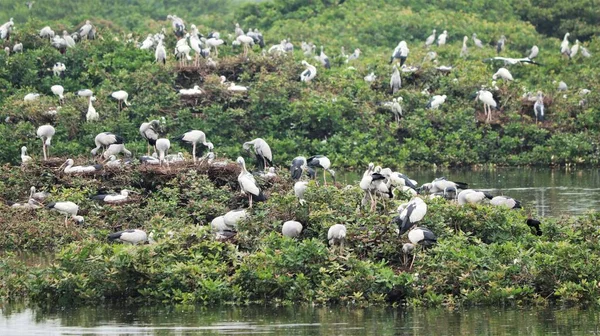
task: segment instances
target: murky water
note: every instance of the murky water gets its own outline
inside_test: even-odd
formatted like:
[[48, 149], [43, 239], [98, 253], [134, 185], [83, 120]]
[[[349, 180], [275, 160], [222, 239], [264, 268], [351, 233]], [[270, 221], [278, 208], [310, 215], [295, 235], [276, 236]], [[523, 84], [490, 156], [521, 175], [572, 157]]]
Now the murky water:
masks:
[[563, 309], [506, 309], [474, 308], [456, 311], [441, 309], [405, 309], [381, 308], [364, 309], [339, 307], [321, 308], [279, 308], [247, 307], [241, 308], [227, 307], [213, 308], [152, 306], [132, 307], [101, 306], [72, 309], [32, 309], [13, 304], [1, 310], [0, 319], [0, 335], [179, 335], [202, 334], [236, 335], [249, 334], [280, 335], [551, 335], [594, 335], [600, 333], [598, 312], [593, 310]]
[[[526, 209], [530, 210], [532, 215], [546, 216], [578, 215], [594, 210], [600, 210], [600, 170], [595, 168], [577, 170], [569, 169], [527, 168], [505, 168], [474, 170], [469, 169], [455, 170], [406, 170], [402, 172], [420, 183], [431, 182], [434, 178], [444, 176], [449, 180], [469, 183], [469, 187], [489, 191], [494, 195], [503, 195], [510, 196], [521, 201]], [[345, 184], [357, 183], [362, 174], [345, 173], [338, 177], [338, 181]]]

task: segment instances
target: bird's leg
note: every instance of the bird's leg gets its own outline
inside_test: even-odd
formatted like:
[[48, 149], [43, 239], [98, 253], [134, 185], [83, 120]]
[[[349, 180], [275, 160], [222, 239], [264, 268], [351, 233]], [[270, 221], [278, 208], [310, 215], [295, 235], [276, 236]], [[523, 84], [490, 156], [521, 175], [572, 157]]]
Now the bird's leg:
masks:
[[326, 173], [325, 169], [323, 169], [324, 181], [324, 186], [327, 186], [326, 177]]
[[405, 252], [403, 255], [403, 266], [406, 267], [407, 263], [407, 255]]
[[252, 208], [253, 203], [252, 200], [252, 196], [253, 195], [249, 194], [249, 208]]
[[68, 215], [66, 215], [65, 218], [65, 227], [68, 227]]
[[147, 156], [148, 156], [152, 155], [150, 153], [150, 145], [151, 144], [147, 143]]
[[42, 137], [43, 148], [43, 152], [44, 160], [45, 161], [47, 160], [46, 147], [45, 142]]
[[415, 252], [414, 252], [412, 260], [410, 265], [409, 270], [412, 269], [414, 262], [414, 261], [416, 257], [417, 251], [415, 248]]
[[195, 141], [192, 145], [193, 149], [192, 147], [193, 160], [194, 164], [196, 161], [196, 145]]

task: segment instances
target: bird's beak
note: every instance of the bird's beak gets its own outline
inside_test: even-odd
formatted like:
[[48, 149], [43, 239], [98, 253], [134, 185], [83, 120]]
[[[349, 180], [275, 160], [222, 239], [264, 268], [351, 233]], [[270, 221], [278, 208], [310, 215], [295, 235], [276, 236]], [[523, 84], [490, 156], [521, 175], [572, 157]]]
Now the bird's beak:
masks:
[[65, 163], [64, 163], [58, 168], [59, 172], [66, 164], [66, 160]]

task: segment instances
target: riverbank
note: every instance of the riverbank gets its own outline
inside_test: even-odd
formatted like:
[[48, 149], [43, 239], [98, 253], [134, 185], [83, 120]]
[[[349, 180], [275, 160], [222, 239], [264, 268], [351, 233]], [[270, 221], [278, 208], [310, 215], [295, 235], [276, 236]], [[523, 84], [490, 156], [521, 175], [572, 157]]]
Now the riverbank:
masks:
[[[239, 224], [237, 236], [226, 242], [217, 241], [209, 226], [211, 220], [229, 210], [247, 206], [247, 199], [239, 194], [235, 171], [217, 177], [199, 169], [183, 169], [171, 175], [156, 174], [137, 169], [111, 175], [73, 176], [54, 175], [52, 169], [41, 168], [32, 181], [28, 171], [13, 169], [3, 179], [2, 198], [18, 189], [23, 195], [32, 183], [53, 193], [49, 201], [70, 200], [78, 203], [86, 219], [84, 226], [64, 225], [64, 216], [41, 209], [34, 211], [2, 207], [0, 245], [5, 250], [56, 250], [56, 258], [51, 265], [31, 266], [9, 256], [0, 260], [0, 296], [3, 301], [20, 300], [66, 304], [94, 304], [113, 301], [243, 305], [251, 303], [290, 305], [301, 303], [321, 305], [336, 304], [363, 306], [408, 304], [425, 306], [595, 304], [600, 298], [600, 271], [595, 266], [600, 260], [597, 228], [599, 215], [543, 219], [539, 237], [525, 223], [529, 210], [508, 210], [487, 205], [460, 207], [441, 199], [428, 200], [428, 213], [419, 225], [431, 229], [439, 239], [434, 247], [417, 253], [413, 268], [409, 269], [401, 249], [406, 237], [398, 237], [391, 221], [393, 210], [405, 199], [402, 195], [372, 213], [359, 207], [363, 194], [358, 187], [310, 185], [306, 194], [307, 206], [301, 206], [292, 192], [292, 182], [284, 175], [270, 181], [256, 178], [268, 197], [268, 202], [255, 204], [247, 220]], [[153, 233], [156, 244], [136, 246], [108, 243], [107, 233], [127, 228], [140, 228]], [[100, 189], [109, 191], [128, 187], [141, 193], [132, 203], [118, 206], [100, 205], [89, 198]], [[334, 224], [344, 224], [349, 232], [344, 252], [327, 247], [327, 229]], [[305, 227], [299, 240], [281, 237], [281, 224], [288, 220], [299, 220]]]

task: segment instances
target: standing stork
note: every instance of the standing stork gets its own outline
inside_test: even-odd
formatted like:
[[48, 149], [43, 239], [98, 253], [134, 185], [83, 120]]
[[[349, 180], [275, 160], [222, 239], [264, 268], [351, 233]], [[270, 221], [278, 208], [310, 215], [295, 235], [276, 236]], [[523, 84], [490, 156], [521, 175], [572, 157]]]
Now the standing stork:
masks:
[[160, 164], [162, 167], [162, 163], [165, 162], [168, 168], [169, 162], [165, 160], [165, 157], [168, 153], [168, 151], [170, 147], [170, 143], [169, 139], [161, 138], [156, 140], [156, 145], [155, 145], [157, 152], [158, 150]]
[[570, 52], [568, 36], [569, 38], [570, 34], [569, 32], [565, 33], [565, 34], [560, 46], [561, 48], [560, 52], [561, 52], [562, 55], [565, 55], [570, 56]]
[[532, 60], [538, 56], [539, 52], [539, 47], [537, 45], [533, 45], [527, 58], [528, 58]]
[[479, 90], [477, 93], [477, 98], [475, 99], [479, 99], [482, 103], [483, 101], [484, 108], [484, 112], [486, 116], [486, 122], [488, 123], [492, 121], [492, 113], [491, 108], [497, 109], [497, 102], [494, 100], [493, 95], [490, 91], [484, 90]]
[[124, 139], [120, 136], [110, 132], [102, 132], [95, 137], [94, 142], [96, 147], [90, 151], [93, 156], [97, 155], [98, 150], [103, 149], [104, 152], [110, 145], [117, 144], [124, 144]]
[[192, 145], [193, 162], [196, 162], [196, 147], [198, 143], [202, 143], [205, 147], [206, 146], [211, 152], [214, 147], [212, 143], [206, 141], [206, 136], [204, 132], [197, 130], [191, 130], [178, 137], [173, 140], [181, 141]]
[[239, 35], [241, 36], [237, 36], [236, 41], [240, 42], [243, 46], [244, 50], [243, 56], [246, 57], [248, 53], [248, 51], [254, 44], [254, 40], [252, 37], [245, 35]]
[[373, 211], [375, 207], [375, 201], [372, 192], [371, 183], [372, 185], [373, 178], [372, 173], [374, 169], [374, 163], [370, 162], [367, 169], [363, 174], [363, 176], [359, 184], [360, 188], [365, 192], [365, 199], [368, 195], [371, 202], [371, 211]]
[[325, 156], [321, 155], [316, 155], [308, 158], [307, 162], [307, 166], [309, 167], [316, 168], [322, 168], [323, 170], [324, 182], [325, 187], [327, 185], [325, 171], [329, 172], [332, 178], [334, 183], [335, 183], [335, 171], [331, 169], [330, 170], [331, 164], [331, 163], [329, 159]]
[[53, 94], [59, 97], [59, 104], [62, 105], [63, 105], [64, 101], [64, 87], [60, 85], [54, 85], [50, 87]]
[[241, 190], [244, 195], [248, 195], [249, 206], [251, 209], [254, 201], [265, 201], [266, 198], [260, 189], [257, 185], [253, 175], [249, 173], [246, 169], [245, 162], [242, 157], [237, 157], [237, 163], [241, 166], [241, 171], [238, 177], [238, 182], [240, 186]]
[[467, 47], [468, 37], [466, 36], [463, 37], [463, 42], [460, 54], [460, 57], [467, 57], [468, 55], [468, 45]]
[[259, 171], [264, 171], [265, 168], [267, 168], [267, 164], [272, 165], [273, 156], [270, 147], [266, 141], [261, 138], [257, 138], [253, 140], [243, 144], [243, 150], [250, 151], [250, 146], [254, 146], [254, 150], [256, 157]]
[[427, 38], [425, 42], [425, 46], [428, 48], [433, 44], [436, 38], [436, 29], [433, 29], [432, 34], [429, 36]]
[[37, 137], [42, 138], [41, 139], [43, 143], [43, 152], [44, 160], [47, 160], [49, 155], [49, 148], [51, 145], [51, 140], [55, 133], [55, 129], [53, 126], [49, 125], [43, 125], [38, 128], [36, 132], [37, 136]]
[[90, 20], [86, 20], [85, 24], [79, 29], [78, 33], [81, 40], [86, 39], [88, 39], [93, 28], [93, 27]]
[[399, 235], [402, 235], [412, 228], [414, 225], [423, 219], [427, 212], [427, 205], [420, 197], [414, 197], [411, 201], [400, 206], [398, 210], [399, 211], [399, 215], [393, 218], [392, 223], [398, 225]]
[[65, 202], [52, 202], [47, 205], [46, 204], [46, 208], [58, 211], [60, 213], [65, 215], [65, 226], [69, 225], [68, 224], [68, 220], [69, 216], [70, 216], [78, 222], [81, 222], [82, 217], [77, 215], [79, 208], [78, 204], [68, 201]]
[[396, 48], [394, 50], [390, 59], [390, 64], [393, 63], [394, 59], [399, 59], [400, 61], [400, 66], [404, 65], [405, 62], [408, 56], [409, 50], [407, 46], [407, 43], [403, 40], [404, 41], [400, 41]]
[[119, 111], [121, 111], [123, 107], [123, 103], [126, 106], [130, 106], [130, 105], [127, 100], [128, 98], [128, 94], [127, 92], [123, 90], [119, 90], [111, 93], [111, 97], [119, 101], [118, 102]]
[[437, 42], [438, 46], [442, 46], [446, 44], [447, 36], [447, 30], [444, 30], [443, 33], [438, 36]]
[[[417, 245], [421, 246], [425, 248], [434, 245], [437, 241], [437, 239], [433, 232], [426, 228], [422, 227], [417, 227], [413, 229], [408, 233], [408, 238], [411, 243], [416, 246]], [[413, 258], [409, 269], [413, 269], [412, 268], [416, 255], [416, 251], [414, 255], [413, 253]]]
[[183, 20], [175, 15], [169, 15], [168, 14], [167, 19], [172, 21], [172, 25], [174, 33], [178, 38], [182, 38], [185, 34], [185, 24]]
[[213, 48], [214, 48], [215, 52], [215, 56], [218, 57], [218, 49], [217, 47], [224, 44], [225, 43], [224, 40], [220, 39], [217, 37], [209, 37], [205, 42], [205, 43], [208, 48], [208, 49]]
[[164, 65], [166, 64], [167, 54], [163, 44], [163, 40], [159, 38], [158, 43], [155, 50], [155, 62], [157, 63], [161, 63]]
[[483, 48], [483, 44], [481, 40], [477, 38], [477, 34], [475, 33], [472, 34], [472, 39], [476, 47], [481, 48], [479, 49]]
[[502, 34], [500, 38], [498, 41], [496, 46], [496, 50], [498, 54], [504, 50], [506, 41], [506, 37], [503, 35]]
[[96, 110], [93, 106], [92, 102], [96, 100], [97, 99], [93, 96], [90, 96], [88, 99], [88, 110], [86, 114], [86, 121], [89, 122], [96, 121], [99, 119], [99, 115], [96, 111]]
[[392, 93], [396, 95], [397, 91], [401, 88], [401, 77], [397, 66], [395, 64], [393, 67], [393, 72], [391, 76], [390, 83], [390, 88], [392, 89]]
[[320, 52], [319, 56], [316, 57], [326, 69], [330, 69], [331, 66], [330, 63], [329, 57], [325, 54], [323, 50], [323, 46], [320, 46]]
[[147, 148], [147, 155], [150, 156], [150, 147], [153, 147], [156, 152], [156, 141], [159, 137], [158, 131], [160, 127], [160, 123], [159, 120], [152, 120], [149, 122], [145, 122], [140, 125], [139, 131], [142, 136], [148, 143]]
[[544, 114], [545, 110], [544, 105], [544, 99], [542, 91], [538, 91], [536, 101], [534, 105], [534, 112], [536, 120], [536, 125], [539, 121], [543, 122], [544, 120]]
[[336, 224], [332, 226], [331, 226], [328, 231], [328, 241], [330, 246], [333, 246], [337, 244], [340, 246], [340, 252], [343, 252], [345, 242], [346, 238], [346, 226], [341, 224]]

